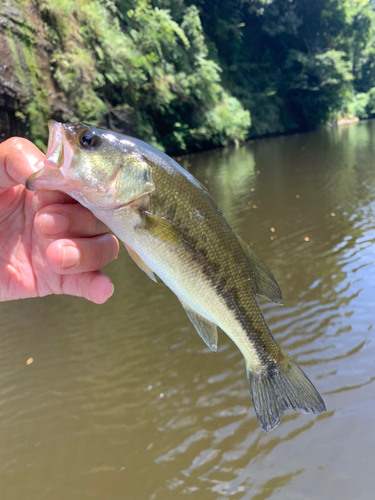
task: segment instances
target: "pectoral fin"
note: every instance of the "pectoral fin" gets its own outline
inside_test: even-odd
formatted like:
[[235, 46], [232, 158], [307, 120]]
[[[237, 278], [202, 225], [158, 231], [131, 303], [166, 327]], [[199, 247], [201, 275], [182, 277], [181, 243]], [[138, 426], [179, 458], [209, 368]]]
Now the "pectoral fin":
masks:
[[145, 262], [141, 259], [137, 253], [128, 246], [124, 244], [129, 254], [137, 265], [138, 265], [140, 269], [144, 271], [154, 282], [158, 282], [157, 281], [153, 272]]
[[239, 237], [237, 237], [253, 269], [257, 287], [257, 294], [262, 296], [266, 299], [281, 305], [283, 304], [281, 291], [274, 277], [260, 257]]
[[180, 228], [173, 223], [168, 220], [158, 216], [146, 211], [141, 212], [142, 222], [138, 229], [146, 230], [154, 236], [154, 237], [159, 239], [172, 245], [178, 245], [182, 244], [182, 234]]
[[213, 352], [217, 351], [218, 337], [216, 324], [213, 323], [207, 320], [197, 313], [192, 309], [185, 303], [181, 301], [181, 303], [184, 308], [187, 315], [193, 324], [202, 339], [206, 344]]

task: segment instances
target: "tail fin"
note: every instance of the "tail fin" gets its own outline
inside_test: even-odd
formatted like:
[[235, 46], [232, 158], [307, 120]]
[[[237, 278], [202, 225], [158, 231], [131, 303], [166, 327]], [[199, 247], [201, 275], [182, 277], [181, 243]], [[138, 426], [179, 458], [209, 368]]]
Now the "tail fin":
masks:
[[285, 353], [285, 360], [272, 370], [266, 368], [260, 371], [254, 371], [248, 370], [247, 373], [251, 395], [257, 418], [262, 429], [267, 433], [277, 426], [286, 409], [291, 409], [305, 413], [321, 413], [327, 410], [320, 395], [313, 385], [298, 365]]

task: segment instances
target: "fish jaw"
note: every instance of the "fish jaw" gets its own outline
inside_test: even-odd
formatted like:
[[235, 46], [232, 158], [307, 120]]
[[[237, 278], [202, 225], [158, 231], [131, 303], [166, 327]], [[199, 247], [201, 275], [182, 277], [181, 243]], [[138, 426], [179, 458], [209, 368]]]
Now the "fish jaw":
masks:
[[26, 184], [26, 188], [31, 191], [35, 191], [39, 189], [59, 190], [65, 192], [70, 192], [70, 183], [67, 182], [66, 174], [71, 164], [74, 153], [72, 146], [68, 142], [64, 140], [64, 134], [63, 125], [51, 119], [48, 123], [49, 131], [49, 136], [46, 156], [43, 163], [43, 167], [28, 178]]
[[64, 160], [64, 156], [66, 156], [64, 149], [64, 135], [63, 128], [62, 124], [52, 120], [48, 121], [49, 133], [49, 137], [46, 156], [45, 161], [54, 166], [58, 168], [62, 167]]
[[[92, 193], [86, 192], [85, 186], [79, 181], [65, 176], [63, 172], [57, 168], [53, 166], [46, 160], [43, 168], [31, 175], [26, 182], [26, 188], [31, 191], [42, 190], [52, 190], [64, 192], [69, 195], [94, 213], [96, 209], [113, 211], [119, 208], [118, 206], [98, 207], [98, 204], [93, 197]], [[101, 196], [106, 195], [112, 198], [112, 185], [106, 191], [106, 193], [100, 193]]]
[[57, 190], [66, 191], [63, 189], [64, 179], [62, 173], [58, 169], [45, 165], [45, 166], [33, 174], [27, 179], [26, 184], [26, 188], [31, 191], [36, 191], [39, 189], [53, 190]]

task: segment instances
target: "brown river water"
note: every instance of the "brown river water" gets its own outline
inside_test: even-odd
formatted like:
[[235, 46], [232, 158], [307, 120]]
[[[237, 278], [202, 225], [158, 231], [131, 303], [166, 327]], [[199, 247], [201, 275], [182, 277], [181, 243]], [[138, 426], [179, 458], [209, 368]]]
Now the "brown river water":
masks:
[[59, 500], [172, 500], [185, 498], [195, 500], [332, 500], [373, 500], [375, 491], [375, 120], [293, 136], [268, 139], [238, 148], [229, 148], [182, 159], [182, 164], [206, 185], [234, 228], [268, 264], [283, 291], [284, 307], [262, 301], [263, 310], [276, 339], [302, 367], [324, 397], [328, 412], [318, 416], [287, 412], [278, 428], [266, 436], [258, 425], [250, 399], [242, 356], [230, 339], [220, 331], [218, 353], [211, 353], [198, 336], [175, 296], [161, 283], [155, 284], [137, 268], [125, 251], [106, 269], [117, 287], [114, 296], [104, 306], [96, 306], [82, 299], [59, 296], [0, 304], [0, 499]]

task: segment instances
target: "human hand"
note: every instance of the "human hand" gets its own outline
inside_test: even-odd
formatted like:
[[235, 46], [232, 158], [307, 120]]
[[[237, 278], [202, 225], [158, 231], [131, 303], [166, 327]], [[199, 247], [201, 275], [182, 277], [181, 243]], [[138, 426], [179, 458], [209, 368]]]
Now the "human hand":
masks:
[[0, 301], [33, 297], [40, 297], [52, 294], [64, 294], [80, 296], [99, 304], [103, 303], [112, 295], [114, 288], [109, 278], [99, 270], [115, 258], [119, 250], [118, 240], [108, 233], [108, 228], [89, 211], [67, 195], [57, 191], [38, 191], [33, 193], [25, 189], [25, 183], [28, 177], [42, 166], [44, 155], [29, 141], [19, 138], [11, 138], [0, 145]]

